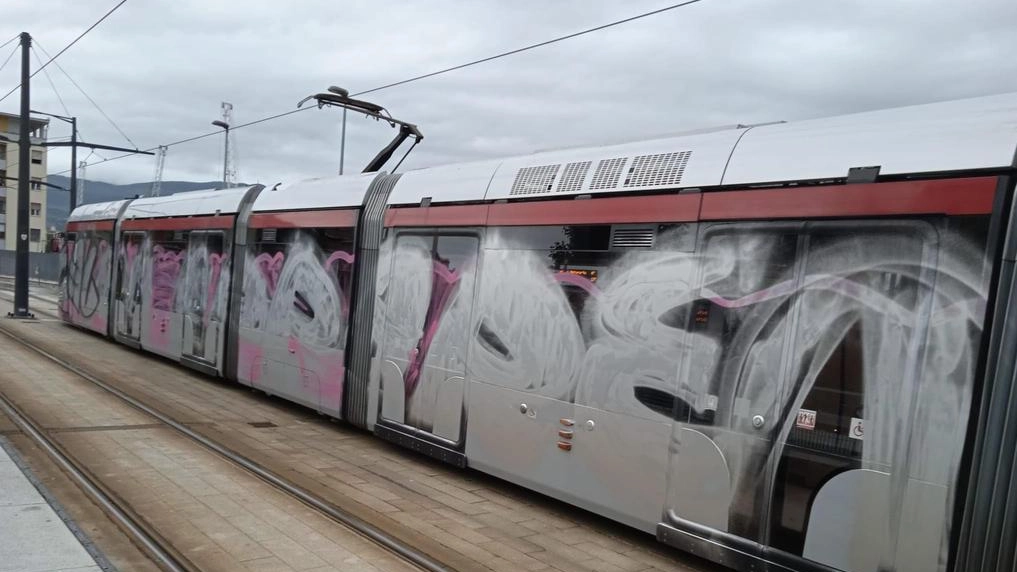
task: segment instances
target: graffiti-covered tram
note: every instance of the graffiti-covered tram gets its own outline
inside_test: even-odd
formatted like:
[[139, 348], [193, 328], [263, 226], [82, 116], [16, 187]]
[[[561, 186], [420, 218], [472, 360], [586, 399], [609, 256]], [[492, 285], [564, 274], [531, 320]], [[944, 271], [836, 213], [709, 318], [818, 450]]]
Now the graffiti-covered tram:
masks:
[[424, 169], [397, 175], [373, 173], [283, 185], [197, 192], [79, 207], [68, 220], [62, 311], [65, 321], [328, 414], [445, 461], [496, 475], [657, 535], [660, 540], [737, 568], [928, 571], [953, 566], [979, 402], [988, 328], [1017, 142], [1017, 96], [1010, 95], [791, 123], [743, 127], [642, 142]]

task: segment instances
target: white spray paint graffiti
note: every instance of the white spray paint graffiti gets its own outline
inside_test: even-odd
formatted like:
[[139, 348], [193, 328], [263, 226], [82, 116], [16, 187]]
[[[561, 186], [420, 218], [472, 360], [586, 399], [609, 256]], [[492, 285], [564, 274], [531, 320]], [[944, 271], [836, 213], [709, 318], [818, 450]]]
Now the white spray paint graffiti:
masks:
[[340, 251], [325, 254], [310, 235], [301, 233], [282, 251], [247, 255], [241, 309], [240, 362], [239, 375], [243, 381], [272, 389], [306, 403], [312, 403], [338, 415], [340, 410], [344, 372], [344, 355], [348, 317], [348, 294], [341, 288], [337, 277], [340, 272], [348, 272], [353, 262], [352, 254]]
[[[185, 255], [185, 273], [183, 289], [183, 311], [189, 318], [192, 340], [191, 347], [185, 347], [184, 351], [192, 356], [208, 358], [218, 355], [218, 339], [205, 339], [210, 330], [214, 338], [218, 338], [219, 328], [225, 315], [228, 291], [228, 281], [223, 278], [229, 276], [229, 259], [223, 254], [221, 246], [217, 248], [211, 248], [206, 240], [193, 240]], [[215, 344], [210, 348], [206, 346], [209, 340]]]
[[136, 234], [123, 236], [118, 246], [117, 263], [117, 272], [119, 276], [120, 290], [117, 297], [117, 332], [132, 338], [136, 338], [141, 334], [140, 329], [143, 298], [147, 274], [146, 270], [150, 246], [147, 238]]
[[[859, 467], [891, 471], [892, 505], [881, 509], [891, 539], [880, 558], [892, 563], [902, 522], [902, 502], [910, 477], [949, 487], [948, 501], [938, 508], [948, 523], [952, 488], [962, 447], [984, 305], [983, 254], [962, 237], [918, 225], [873, 226], [864, 232], [809, 231], [809, 242], [798, 245], [800, 232], [716, 231], [699, 254], [661, 250], [628, 253], [599, 271], [599, 279], [577, 318], [543, 251], [526, 250], [500, 240], [497, 229], [489, 229], [476, 306], [469, 329], [473, 337], [468, 370], [471, 379], [652, 420], [673, 416], [711, 438], [731, 475], [728, 531], [756, 539], [770, 489], [759, 488], [783, 457], [798, 411], [809, 398], [825, 366], [853, 329], [861, 332], [861, 395], [866, 437], [860, 446]], [[394, 253], [386, 240], [378, 285], [376, 337], [382, 344], [377, 368], [383, 385], [396, 382], [421, 335], [432, 290], [429, 246], [402, 239]], [[453, 352], [436, 338], [425, 363], [446, 361]], [[413, 414], [412, 395], [408, 398], [405, 421], [426, 429], [433, 421]], [[644, 395], [666, 397], [673, 406], [654, 406]], [[400, 370], [382, 374], [385, 360], [400, 365]], [[455, 320], [453, 306], [441, 320]], [[942, 528], [943, 548], [949, 528]]]
[[[403, 413], [395, 420], [428, 430], [433, 428], [439, 388], [449, 377], [462, 376], [466, 363], [466, 351], [470, 341], [470, 301], [474, 287], [475, 261], [470, 260], [455, 269], [446, 261], [435, 259], [431, 252], [430, 237], [405, 236], [395, 251], [385, 244], [380, 252], [374, 334], [385, 333], [383, 365], [374, 368], [391, 400], [401, 400], [395, 408]], [[399, 311], [387, 311], [388, 307]]]

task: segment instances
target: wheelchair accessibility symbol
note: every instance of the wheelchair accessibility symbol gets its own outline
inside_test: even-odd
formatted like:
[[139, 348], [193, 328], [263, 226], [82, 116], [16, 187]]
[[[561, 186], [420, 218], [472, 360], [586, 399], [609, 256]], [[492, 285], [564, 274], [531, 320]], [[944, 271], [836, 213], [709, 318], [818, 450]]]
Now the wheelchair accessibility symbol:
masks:
[[863, 419], [859, 418], [852, 417], [849, 430], [849, 437], [860, 440], [864, 440], [864, 434]]

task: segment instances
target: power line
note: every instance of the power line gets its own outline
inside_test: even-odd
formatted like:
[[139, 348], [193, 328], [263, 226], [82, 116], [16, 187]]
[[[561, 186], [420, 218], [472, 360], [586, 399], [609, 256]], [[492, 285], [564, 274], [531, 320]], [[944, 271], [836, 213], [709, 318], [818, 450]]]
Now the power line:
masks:
[[551, 39], [458, 65], [384, 85], [354, 94], [356, 96], [367, 94], [421, 80], [509, 56], [570, 39], [658, 14], [700, 2], [702, 0], [686, 0], [686, 1], [630, 17]]
[[[107, 120], [133, 147], [138, 148], [138, 145], [125, 134], [125, 133], [113, 120], [95, 101], [64, 69], [59, 63], [55, 63], [56, 66], [64, 75], [88, 100]], [[36, 44], [43, 53], [48, 56], [48, 54], [42, 45], [37, 41]]]
[[[304, 107], [249, 122], [230, 127], [231, 131], [241, 128], [261, 123], [315, 108], [313, 107]], [[220, 134], [224, 130], [218, 130], [176, 141], [163, 145], [165, 147], [169, 147], [185, 143]], [[136, 155], [136, 153], [127, 153], [107, 158], [97, 162], [88, 164], [88, 166], [96, 165]], [[149, 152], [157, 150], [159, 146], [154, 146], [142, 151]], [[70, 168], [53, 174], [60, 175], [70, 171]]]
[[20, 35], [21, 34], [15, 34], [15, 36], [10, 39], [2, 44], [1, 46], [0, 44], [0, 49], [1, 49], [6, 46], [19, 39]]
[[[249, 122], [230, 127], [231, 131], [261, 123], [315, 108], [312, 106], [305, 108], [300, 108]], [[214, 131], [188, 138], [165, 144], [162, 146], [169, 147], [197, 140], [219, 134], [224, 130], [220, 130]], [[159, 146], [146, 149], [146, 151], [152, 151]]]
[[[465, 63], [380, 86], [352, 94], [356, 96], [372, 93], [484, 63], [549, 45], [659, 14], [700, 2], [702, 0], [686, 0], [681, 2], [626, 18], [604, 24], [497, 54]], [[270, 116], [243, 124], [231, 127], [231, 131], [237, 129], [276, 119], [314, 108], [306, 107]], [[218, 130], [165, 144], [165, 148], [201, 139], [222, 133], [223, 130]], [[90, 164], [95, 165], [131, 156], [133, 152], [112, 157]], [[145, 149], [146, 152], [157, 150], [157, 146]], [[55, 174], [62, 174], [70, 171], [66, 170]]]
[[[120, 7], [128, 1], [122, 0], [88, 28], [62, 49], [54, 56], [28, 77], [33, 77], [57, 58], [59, 57], [71, 47], [112, 14]], [[2, 97], [0, 97], [0, 103], [20, 88], [20, 83]]]
[[[57, 98], [60, 103], [63, 110], [67, 116], [72, 116], [68, 109], [64, 101], [56, 87], [51, 77], [47, 71], [43, 70], [43, 73]], [[33, 46], [32, 53], [36, 58], [37, 62], [42, 63], [40, 58], [37, 52]]]
[[[9, 55], [4, 61], [3, 64], [0, 64], [0, 71], [2, 71], [6, 66], [11, 59], [18, 50], [20, 46], [15, 46], [11, 53]], [[2, 49], [2, 46], [0, 46], [0, 49]]]

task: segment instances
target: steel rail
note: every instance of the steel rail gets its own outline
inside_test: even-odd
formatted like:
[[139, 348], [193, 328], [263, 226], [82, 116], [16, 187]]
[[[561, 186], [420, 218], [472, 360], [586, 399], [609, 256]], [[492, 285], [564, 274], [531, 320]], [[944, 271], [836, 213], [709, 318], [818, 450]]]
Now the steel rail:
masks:
[[[61, 449], [40, 427], [17, 407], [4, 393], [0, 391], [0, 410], [10, 418], [24, 435], [28, 437], [46, 453], [71, 479], [82, 490], [125, 532], [129, 535], [161, 569], [171, 572], [189, 572], [196, 569], [175, 556], [164, 546], [164, 542], [151, 535], [142, 525], [121, 508], [119, 504], [103, 491], [89, 475], [79, 467], [77, 462], [65, 453]], [[4, 330], [4, 335], [11, 335]]]
[[239, 466], [288, 495], [295, 498], [324, 515], [356, 532], [416, 566], [429, 572], [447, 572], [453, 570], [425, 553], [313, 493], [287, 480], [260, 464], [196, 432], [190, 428], [71, 363], [49, 352], [38, 345], [21, 338], [4, 326], [0, 326], [0, 333], [115, 396], [134, 408], [147, 414], [232, 463]]

